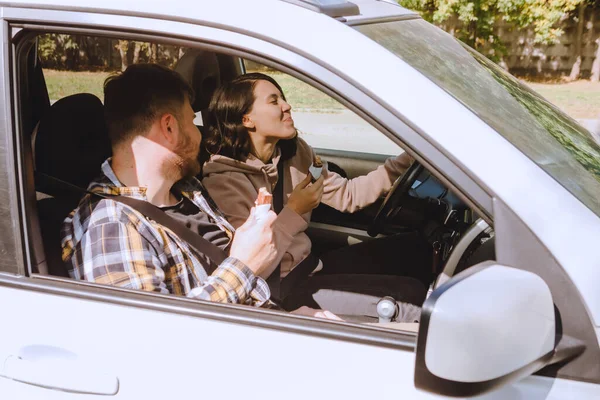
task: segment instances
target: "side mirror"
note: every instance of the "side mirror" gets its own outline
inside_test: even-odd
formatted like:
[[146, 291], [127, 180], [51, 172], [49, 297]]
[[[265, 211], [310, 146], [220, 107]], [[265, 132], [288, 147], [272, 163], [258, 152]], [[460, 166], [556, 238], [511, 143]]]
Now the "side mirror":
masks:
[[447, 396], [474, 396], [527, 376], [555, 361], [556, 330], [554, 305], [549, 288], [539, 276], [529, 272], [500, 265], [494, 262], [485, 262], [460, 273], [434, 291], [423, 305], [416, 353], [415, 386], [420, 389]]

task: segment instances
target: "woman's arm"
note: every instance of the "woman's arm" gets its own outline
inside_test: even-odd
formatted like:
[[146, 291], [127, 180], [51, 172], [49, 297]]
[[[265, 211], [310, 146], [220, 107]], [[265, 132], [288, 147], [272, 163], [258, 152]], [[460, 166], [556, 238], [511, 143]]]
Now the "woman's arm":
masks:
[[326, 204], [340, 211], [353, 213], [373, 203], [382, 195], [389, 191], [394, 181], [410, 166], [412, 159], [406, 152], [397, 157], [387, 159], [383, 165], [366, 175], [350, 179], [343, 178], [339, 174], [325, 170], [325, 176], [323, 196], [321, 201]]

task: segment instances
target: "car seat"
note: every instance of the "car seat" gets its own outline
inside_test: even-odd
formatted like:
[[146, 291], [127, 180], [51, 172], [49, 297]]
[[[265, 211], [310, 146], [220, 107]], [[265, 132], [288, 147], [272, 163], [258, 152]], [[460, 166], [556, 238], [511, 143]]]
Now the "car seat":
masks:
[[[68, 183], [84, 189], [100, 173], [101, 165], [111, 154], [111, 149], [104, 118], [102, 102], [92, 94], [82, 93], [66, 97], [54, 103], [40, 121], [32, 138], [33, 155], [35, 172], [35, 187], [38, 199], [37, 204], [39, 222], [48, 274], [52, 275], [68, 277], [68, 271], [62, 260], [61, 254], [60, 233], [63, 220], [77, 205], [83, 194], [78, 190], [69, 188]], [[63, 180], [65, 184], [57, 184], [54, 179]]]
[[[207, 121], [207, 111], [213, 95], [217, 88], [224, 82], [232, 79], [242, 73], [241, 59], [240, 58], [197, 49], [188, 49], [176, 65], [175, 70], [188, 82], [195, 92], [195, 96], [192, 107], [197, 114], [199, 111], [203, 121]], [[202, 151], [199, 158], [201, 165], [208, 159], [208, 154]], [[204, 125], [199, 125], [198, 128], [204, 137], [206, 133]]]
[[175, 69], [190, 85], [196, 94], [192, 105], [194, 112], [202, 112], [203, 121], [205, 118], [205, 113], [209, 105], [212, 96], [217, 87], [221, 85], [221, 76], [219, 62], [216, 54], [211, 52], [195, 49], [189, 49], [178, 62]]

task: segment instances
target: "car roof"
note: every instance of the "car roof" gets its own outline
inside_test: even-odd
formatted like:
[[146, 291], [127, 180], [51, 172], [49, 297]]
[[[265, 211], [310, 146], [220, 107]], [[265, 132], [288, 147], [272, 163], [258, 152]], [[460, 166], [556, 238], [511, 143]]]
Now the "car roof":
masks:
[[[0, 1], [0, 6], [35, 8], [45, 8], [68, 11], [107, 12], [113, 12], [118, 11], [120, 15], [131, 16], [145, 16], [154, 15], [167, 19], [184, 20], [188, 21], [192, 20], [203, 21], [202, 14], [207, 7], [221, 9], [227, 14], [238, 7], [243, 9], [242, 4], [247, 4], [249, 0], [220, 0], [216, 3], [212, 0], [197, 0], [192, 3], [188, 0], [172, 0], [168, 2], [169, 14], [164, 14], [165, 1], [149, 0], [142, 2], [138, 0], [87, 0], [83, 6], [79, 0], [17, 0], [8, 2]], [[270, 13], [279, 8], [282, 3], [299, 9], [309, 10], [316, 14], [327, 15], [343, 22], [347, 22], [353, 25], [374, 20], [387, 19], [394, 19], [408, 16], [413, 17], [419, 14], [388, 0], [354, 0], [350, 2], [345, 0], [252, 0], [252, 8], [258, 11], [262, 9]], [[353, 5], [359, 12], [355, 15], [345, 10], [352, 9]], [[295, 12], [294, 18], [298, 17]]]

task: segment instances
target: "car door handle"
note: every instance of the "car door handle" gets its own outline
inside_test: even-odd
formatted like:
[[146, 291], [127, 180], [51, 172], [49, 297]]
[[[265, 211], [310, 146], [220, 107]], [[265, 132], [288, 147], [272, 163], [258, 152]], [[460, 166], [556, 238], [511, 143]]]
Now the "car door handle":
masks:
[[0, 376], [16, 381], [49, 389], [85, 394], [105, 395], [109, 396], [116, 395], [119, 390], [119, 382], [118, 377], [107, 373], [90, 364], [78, 360], [42, 359], [32, 361], [10, 354], [5, 361]]

